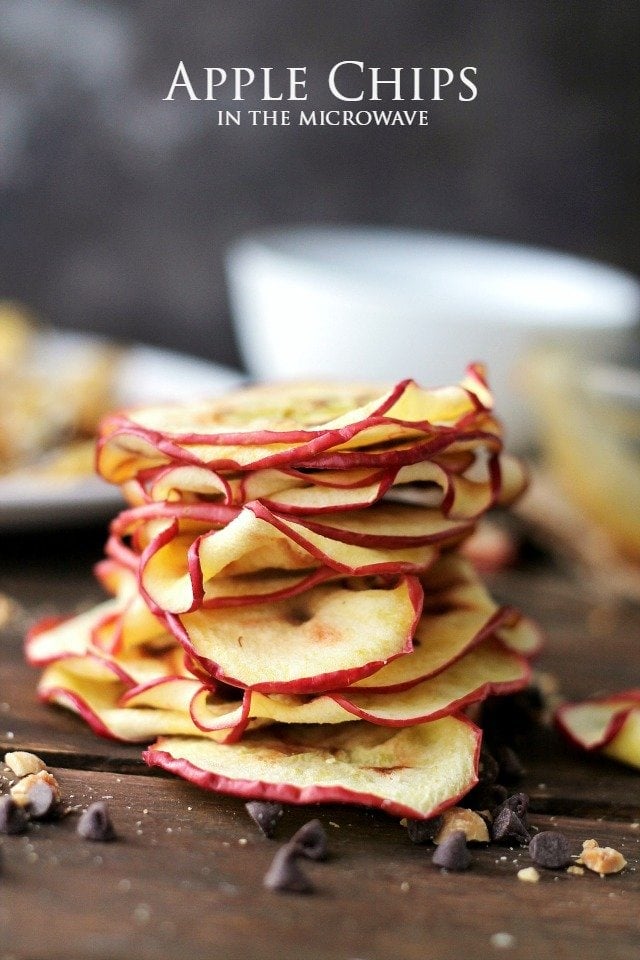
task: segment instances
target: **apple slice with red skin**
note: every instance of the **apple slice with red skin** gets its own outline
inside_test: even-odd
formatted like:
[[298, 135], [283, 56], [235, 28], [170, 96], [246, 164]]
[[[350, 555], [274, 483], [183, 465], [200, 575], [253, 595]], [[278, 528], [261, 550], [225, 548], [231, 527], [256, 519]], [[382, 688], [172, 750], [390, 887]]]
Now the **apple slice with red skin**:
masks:
[[558, 709], [555, 716], [556, 723], [561, 732], [575, 745], [589, 752], [600, 752], [611, 758], [631, 766], [640, 768], [640, 689], [632, 689], [607, 696], [592, 699], [581, 702], [565, 704]]
[[265, 469], [227, 474], [220, 473], [209, 468], [177, 464], [149, 470], [140, 474], [135, 482], [139, 485], [139, 502], [180, 501], [205, 497], [211, 501], [218, 497], [222, 504], [238, 506], [255, 499], [266, 499], [280, 492], [319, 487], [326, 488], [333, 493], [340, 491], [354, 493], [363, 489], [378, 488], [386, 478], [385, 470], [367, 470], [324, 472], [304, 474], [291, 469]]
[[[45, 669], [38, 685], [38, 693], [41, 701], [65, 707], [80, 715], [85, 722], [100, 736], [130, 742], [148, 742], [161, 734], [202, 735], [195, 726], [187, 710], [137, 706], [120, 706], [120, 701], [127, 688], [115, 675], [110, 682], [70, 670], [66, 661], [57, 661]], [[225, 739], [228, 734], [211, 732], [208, 736]]]
[[498, 634], [499, 629], [505, 629], [505, 646], [510, 646], [507, 639], [514, 630], [519, 614], [511, 608], [499, 607], [484, 588], [470, 564], [464, 562], [455, 554], [442, 556], [422, 578], [424, 593], [423, 609], [413, 637], [413, 649], [410, 655], [391, 661], [374, 674], [353, 682], [352, 688], [384, 693], [402, 691], [442, 671], [488, 637]]
[[476, 783], [481, 733], [471, 722], [462, 717], [449, 717], [442, 720], [398, 730], [379, 727], [362, 722], [326, 727], [271, 727], [246, 734], [237, 744], [222, 746], [200, 738], [163, 738], [144, 752], [143, 757], [148, 764], [171, 772], [205, 789], [249, 799], [270, 800], [289, 804], [346, 803], [376, 807], [398, 817], [433, 818], [465, 795]]
[[[227, 395], [223, 400], [191, 406], [154, 407], [127, 413], [112, 414], [102, 422], [97, 452], [97, 469], [105, 479], [118, 484], [133, 479], [140, 471], [164, 463], [189, 463], [227, 469], [246, 469], [292, 462], [298, 456], [310, 455], [359, 432], [377, 417], [384, 417], [386, 411], [406, 388], [410, 381], [404, 381], [386, 393], [351, 409], [342, 401], [335, 406], [335, 386], [315, 385], [316, 393], [310, 404], [319, 418], [330, 410], [340, 409], [342, 418], [324, 426], [307, 416], [309, 395], [303, 401], [296, 386], [253, 388]], [[351, 396], [361, 398], [367, 394], [359, 386]], [[269, 392], [269, 404], [264, 408], [265, 390]]]
[[427, 569], [437, 559], [440, 537], [448, 536], [452, 541], [469, 527], [451, 523], [448, 534], [443, 528], [427, 535], [438, 540], [438, 544], [427, 543], [417, 546], [378, 548], [343, 543], [309, 530], [300, 523], [278, 517], [259, 504], [252, 504], [256, 511], [245, 506], [238, 517], [221, 530], [204, 534], [186, 548], [186, 541], [179, 540], [176, 522], [171, 523], [153, 539], [140, 558], [140, 589], [152, 609], [174, 613], [185, 613], [200, 607], [215, 577], [251, 574], [261, 570], [301, 571], [301, 579], [311, 575], [314, 568], [325, 567], [337, 573], [362, 575], [411, 573]]
[[153, 615], [139, 595], [129, 596], [125, 594], [102, 602], [74, 617], [47, 618], [37, 623], [28, 631], [25, 642], [25, 653], [27, 661], [33, 665], [44, 665], [61, 657], [72, 655], [81, 656], [88, 651], [107, 658], [136, 656], [140, 654], [140, 648], [154, 649], [160, 653], [176, 645], [176, 641], [167, 631], [165, 622]]
[[347, 711], [370, 722], [399, 726], [432, 720], [461, 710], [490, 696], [504, 695], [516, 692], [526, 687], [531, 679], [531, 667], [525, 658], [508, 650], [494, 638], [489, 638], [474, 647], [463, 656], [436, 674], [402, 691], [380, 692], [351, 688], [331, 695], [337, 704]]
[[137, 594], [129, 600], [121, 614], [114, 614], [110, 620], [105, 620], [94, 630], [93, 641], [97, 647], [115, 656], [129, 654], [143, 646], [148, 652], [153, 649], [161, 652], [172, 645], [172, 636], [167, 633], [165, 621], [153, 613], [145, 602], [141, 595]]
[[[292, 724], [334, 724], [360, 718], [375, 724], [400, 727], [428, 722], [460, 711], [469, 705], [493, 695], [509, 694], [522, 689], [529, 683], [531, 674], [528, 662], [522, 657], [507, 650], [495, 639], [489, 638], [457, 661], [430, 678], [401, 691], [379, 692], [353, 688], [329, 691], [313, 697], [305, 695], [268, 695], [254, 689], [244, 692], [245, 710], [239, 711], [236, 704], [231, 704], [227, 715], [216, 706], [216, 722], [222, 727], [228, 727], [241, 716]], [[192, 706], [192, 712], [198, 726], [207, 714], [207, 700], [201, 696]]]
[[90, 609], [74, 617], [45, 618], [37, 623], [28, 631], [25, 642], [25, 656], [30, 665], [41, 666], [54, 661], [62, 656], [82, 656], [93, 644], [93, 634], [105, 621], [109, 621], [114, 615], [121, 615], [127, 601], [117, 597], [104, 601]]
[[155, 406], [107, 416], [101, 426], [101, 436], [106, 439], [127, 430], [138, 431], [152, 438], [192, 446], [246, 446], [293, 445], [329, 437], [333, 443], [356, 444], [362, 429], [377, 431], [375, 442], [387, 442], [410, 431], [418, 433], [443, 425], [451, 427], [489, 409], [493, 400], [483, 377], [470, 367], [460, 385], [429, 389], [420, 388], [413, 380], [405, 380], [381, 392], [379, 387], [356, 384], [337, 387], [335, 383], [320, 383], [260, 385], [231, 392], [217, 400], [189, 405]]
[[352, 589], [348, 582], [321, 584], [300, 595], [280, 601], [219, 609], [202, 609], [180, 616], [166, 615], [167, 625], [183, 646], [189, 657], [197, 660], [210, 676], [238, 687], [249, 687], [268, 692], [309, 692], [338, 688], [376, 671], [384, 664], [411, 651], [413, 635], [422, 605], [422, 589], [414, 577], [401, 577], [395, 586], [380, 587], [364, 584], [364, 589]]
[[129, 688], [153, 682], [163, 678], [178, 676], [192, 676], [186, 665], [186, 659], [183, 651], [178, 644], [161, 652], [147, 653], [132, 653], [126, 656], [112, 656], [90, 646], [81, 653], [62, 653], [46, 662], [46, 666], [57, 663], [63, 664], [66, 672], [101, 682], [110, 681], [115, 677]]
[[192, 676], [169, 675], [164, 677], [156, 678], [129, 688], [122, 693], [117, 702], [117, 706], [135, 709], [143, 707], [164, 710], [170, 710], [188, 713], [192, 699], [203, 688], [200, 680]]
[[466, 429], [456, 428], [443, 428], [426, 440], [398, 443], [393, 446], [346, 450], [326, 450], [300, 460], [291, 465], [303, 470], [316, 470], [321, 469], [332, 470], [374, 468], [398, 468], [441, 457], [446, 454], [455, 454], [483, 447], [490, 452], [499, 453], [502, 448], [501, 429], [493, 418], [484, 418]]
[[381, 549], [399, 549], [403, 547], [420, 546], [427, 543], [440, 543], [458, 539], [472, 531], [472, 524], [464, 521], [451, 521], [442, 514], [440, 510], [397, 503], [386, 502], [376, 503], [362, 509], [323, 514], [319, 517], [283, 518], [259, 501], [246, 505], [255, 515], [270, 522], [280, 521], [279, 529], [283, 530], [286, 526], [294, 532], [301, 531], [303, 536], [310, 533], [351, 545]]
[[[159, 435], [152, 435], [139, 428], [124, 428], [100, 439], [97, 446], [97, 470], [109, 482], [124, 485], [146, 474], [150, 470], [173, 465], [203, 467], [218, 473], [272, 469], [310, 468], [343, 470], [348, 469], [396, 467], [421, 461], [448, 452], [455, 453], [473, 446], [484, 445], [495, 451], [502, 449], [501, 428], [491, 416], [482, 415], [463, 425], [453, 427], [409, 428], [409, 440], [397, 435], [390, 443], [349, 448], [332, 442], [342, 438], [342, 434], [334, 436], [326, 434], [306, 443], [292, 444], [275, 443], [269, 446], [221, 445], [210, 446], [195, 443], [180, 445]], [[391, 434], [391, 423], [381, 421], [376, 425], [350, 430], [352, 436], [359, 431], [363, 442], [368, 439], [380, 438], [382, 428]]]
[[[309, 423], [309, 411], [313, 408], [320, 418], [332, 404], [336, 386], [319, 385], [304, 388], [308, 395], [296, 411], [296, 390], [284, 385], [269, 387], [270, 403], [261, 409], [265, 387], [228, 395], [223, 402], [193, 407], [157, 407], [126, 414], [114, 414], [103, 421], [97, 459], [99, 473], [112, 482], [122, 483], [135, 478], [142, 470], [165, 463], [188, 463], [224, 469], [251, 469], [294, 463], [327, 449], [380, 444], [453, 430], [460, 425], [464, 428], [490, 407], [490, 394], [477, 371], [468, 371], [464, 381], [456, 386], [424, 391], [412, 381], [403, 381], [385, 393], [354, 409], [346, 410], [343, 397], [341, 416], [324, 423]], [[232, 427], [242, 413], [240, 430]]]
[[[294, 547], [272, 527], [259, 523], [253, 515], [243, 515], [231, 529], [218, 531], [218, 538], [213, 545], [216, 551], [208, 550], [205, 558], [207, 579], [203, 574], [200, 555], [201, 538], [194, 539], [192, 534], [181, 534], [177, 521], [170, 522], [153, 537], [148, 547], [142, 552], [139, 562], [139, 589], [149, 608], [160, 615], [165, 611], [182, 613], [203, 607], [208, 608], [278, 600], [295, 595], [339, 575], [331, 567], [319, 565], [316, 557]], [[234, 560], [234, 551], [244, 551], [246, 556]], [[219, 570], [211, 561], [211, 555], [215, 557]], [[212, 536], [209, 532], [201, 536], [208, 538]], [[228, 575], [234, 568], [237, 575]]]

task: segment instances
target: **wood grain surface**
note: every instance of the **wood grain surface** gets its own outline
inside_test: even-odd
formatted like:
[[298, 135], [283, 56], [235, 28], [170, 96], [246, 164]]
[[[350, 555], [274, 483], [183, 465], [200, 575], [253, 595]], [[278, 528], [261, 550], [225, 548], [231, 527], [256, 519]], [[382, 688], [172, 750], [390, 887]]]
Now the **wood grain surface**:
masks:
[[[14, 613], [0, 635], [0, 750], [29, 749], [41, 754], [59, 779], [70, 814], [57, 821], [32, 826], [24, 836], [3, 836], [0, 843], [0, 960], [75, 960], [253, 958], [260, 960], [432, 960], [451, 958], [631, 958], [640, 956], [640, 775], [613, 762], [580, 756], [561, 743], [552, 729], [542, 726], [518, 735], [518, 752], [527, 770], [520, 788], [531, 794], [531, 822], [539, 829], [557, 828], [568, 834], [576, 855], [590, 836], [621, 851], [629, 862], [616, 877], [543, 870], [537, 885], [518, 881], [517, 870], [531, 863], [526, 849], [474, 847], [472, 867], [463, 874], [445, 873], [431, 864], [432, 848], [413, 845], [397, 820], [373, 811], [348, 806], [287, 807], [275, 840], [264, 839], [248, 816], [241, 800], [205, 793], [186, 783], [145, 768], [138, 748], [95, 737], [76, 717], [36, 702], [37, 672], [22, 662], [22, 638], [27, 624], [44, 613], [66, 613], [96, 601], [102, 595], [91, 574], [91, 564], [101, 556], [101, 530], [2, 538], [0, 545], [0, 592], [12, 598]], [[542, 624], [549, 638], [538, 668], [555, 678], [569, 698], [638, 684], [639, 608], [595, 600], [584, 587], [548, 565], [533, 562], [490, 579], [494, 596], [522, 607]], [[329, 834], [330, 860], [304, 866], [316, 890], [308, 895], [277, 894], [264, 889], [262, 880], [277, 848], [311, 817], [319, 817]], [[78, 809], [106, 797], [119, 835], [113, 843], [89, 843], [76, 834]]]

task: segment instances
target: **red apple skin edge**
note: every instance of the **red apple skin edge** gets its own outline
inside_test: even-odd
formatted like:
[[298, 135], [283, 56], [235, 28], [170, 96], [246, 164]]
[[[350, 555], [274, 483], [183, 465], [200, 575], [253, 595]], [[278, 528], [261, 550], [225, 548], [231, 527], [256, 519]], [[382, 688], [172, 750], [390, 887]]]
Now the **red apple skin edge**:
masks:
[[526, 687], [530, 683], [531, 670], [529, 665], [524, 658], [520, 658], [523, 662], [523, 675], [516, 680], [505, 682], [488, 682], [481, 685], [474, 690], [438, 710], [428, 714], [401, 719], [381, 719], [377, 716], [355, 705], [347, 696], [331, 692], [326, 694], [346, 711], [360, 719], [384, 726], [400, 728], [433, 721], [456, 713], [473, 704], [481, 702], [493, 695], [506, 695], [518, 692]]
[[121, 740], [103, 722], [80, 696], [62, 687], [53, 686], [38, 691], [38, 697], [42, 703], [50, 703], [54, 702], [69, 708], [78, 714], [97, 735], [110, 740]]
[[[246, 799], [257, 799], [299, 805], [323, 803], [340, 803], [362, 805], [380, 809], [393, 816], [417, 819], [429, 819], [438, 815], [466, 795], [478, 781], [477, 774], [454, 796], [425, 814], [408, 807], [371, 794], [351, 791], [343, 787], [316, 786], [301, 788], [288, 784], [276, 784], [252, 780], [235, 780], [200, 769], [188, 761], [174, 758], [160, 749], [151, 748], [143, 751], [142, 758], [150, 766], [156, 766], [174, 774], [204, 789]], [[468, 718], [459, 717], [475, 731], [474, 770], [478, 765], [482, 733]], [[161, 749], [162, 741], [161, 737], [157, 742]]]
[[594, 752], [608, 745], [621, 730], [629, 714], [632, 710], [640, 708], [640, 690], [631, 690], [595, 700], [594, 704], [602, 703], [613, 704], [617, 701], [637, 700], [637, 706], [625, 706], [613, 715], [608, 722], [601, 738], [592, 744], [588, 744], [576, 737], [570, 727], [565, 725], [564, 714], [570, 711], [576, 705], [572, 703], [564, 704], [556, 711], [554, 719], [555, 726], [565, 738], [576, 747], [589, 752]]

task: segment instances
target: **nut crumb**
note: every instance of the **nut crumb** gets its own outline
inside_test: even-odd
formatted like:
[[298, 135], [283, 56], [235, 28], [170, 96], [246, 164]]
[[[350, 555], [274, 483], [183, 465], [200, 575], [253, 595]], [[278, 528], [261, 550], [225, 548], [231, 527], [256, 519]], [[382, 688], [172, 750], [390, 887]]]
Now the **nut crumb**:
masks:
[[5, 753], [4, 762], [15, 775], [21, 778], [31, 774], [35, 774], [46, 769], [46, 764], [35, 754], [25, 751], [14, 751]]
[[59, 803], [61, 796], [59, 785], [56, 779], [51, 773], [46, 770], [41, 770], [37, 773], [27, 774], [11, 788], [10, 793], [14, 801], [18, 805], [24, 807], [30, 805], [30, 793], [36, 786], [42, 783], [46, 784], [52, 791], [54, 802]]
[[536, 868], [532, 866], [518, 870], [517, 875], [518, 879], [524, 882], [533, 883], [537, 883], [540, 879], [540, 875]]
[[583, 867], [574, 864], [568, 867], [567, 868], [566, 872], [573, 875], [583, 875], [585, 871]]
[[496, 932], [490, 938], [490, 945], [499, 949], [510, 948], [516, 945], [516, 939], [512, 934], [505, 932]]
[[582, 846], [583, 850], [595, 848], [599, 847], [598, 841], [592, 838], [584, 841]]
[[596, 845], [583, 848], [583, 852], [577, 862], [584, 865], [590, 870], [598, 873], [601, 877], [613, 873], [618, 873], [627, 865], [627, 861], [619, 851], [610, 847], [601, 847]]
[[448, 838], [453, 833], [460, 831], [464, 832], [467, 842], [488, 843], [490, 838], [486, 822], [478, 813], [466, 808], [452, 807], [442, 813], [442, 820], [440, 828], [434, 838], [434, 843], [438, 845]]

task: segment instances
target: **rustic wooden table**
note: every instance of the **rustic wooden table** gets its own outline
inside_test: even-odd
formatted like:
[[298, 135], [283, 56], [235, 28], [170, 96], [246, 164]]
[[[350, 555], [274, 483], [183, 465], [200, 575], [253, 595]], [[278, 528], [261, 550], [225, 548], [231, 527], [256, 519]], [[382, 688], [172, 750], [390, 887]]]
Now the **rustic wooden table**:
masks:
[[[311, 816], [319, 816], [329, 833], [330, 861], [307, 867], [317, 891], [310, 895], [275, 894], [264, 889], [261, 881], [279, 842], [261, 837], [239, 800], [204, 793], [182, 781], [146, 769], [138, 748], [98, 739], [75, 717], [35, 701], [36, 672], [24, 665], [21, 650], [24, 623], [44, 614], [69, 612], [101, 597], [90, 567], [101, 556], [103, 529], [0, 538], [0, 591], [19, 602], [23, 613], [5, 625], [0, 646], [0, 748], [35, 750], [52, 767], [70, 804], [108, 798], [120, 839], [110, 844], [89, 843], [76, 836], [74, 816], [32, 827], [26, 835], [2, 837], [0, 885], [0, 960], [72, 960], [253, 958], [261, 960], [421, 960], [512, 956], [520, 958], [640, 958], [640, 774], [608, 762], [575, 755], [547, 728], [534, 729], [519, 747], [527, 771], [521, 787], [531, 795], [532, 822], [539, 828], [561, 828], [579, 851], [583, 840], [592, 837], [623, 852], [629, 863], [623, 873], [605, 878], [547, 870], [536, 885], [517, 880], [517, 869], [530, 863], [526, 850], [491, 847], [475, 849], [472, 867], [464, 874], [445, 873], [432, 866], [430, 849], [412, 844], [400, 824], [380, 813], [342, 806], [287, 809], [278, 839], [283, 840]], [[563, 693], [571, 697], [637, 684], [640, 609], [629, 605], [608, 606], [560, 572], [538, 562], [491, 579], [496, 597], [519, 605], [541, 622], [549, 640], [539, 666], [560, 678]]]

